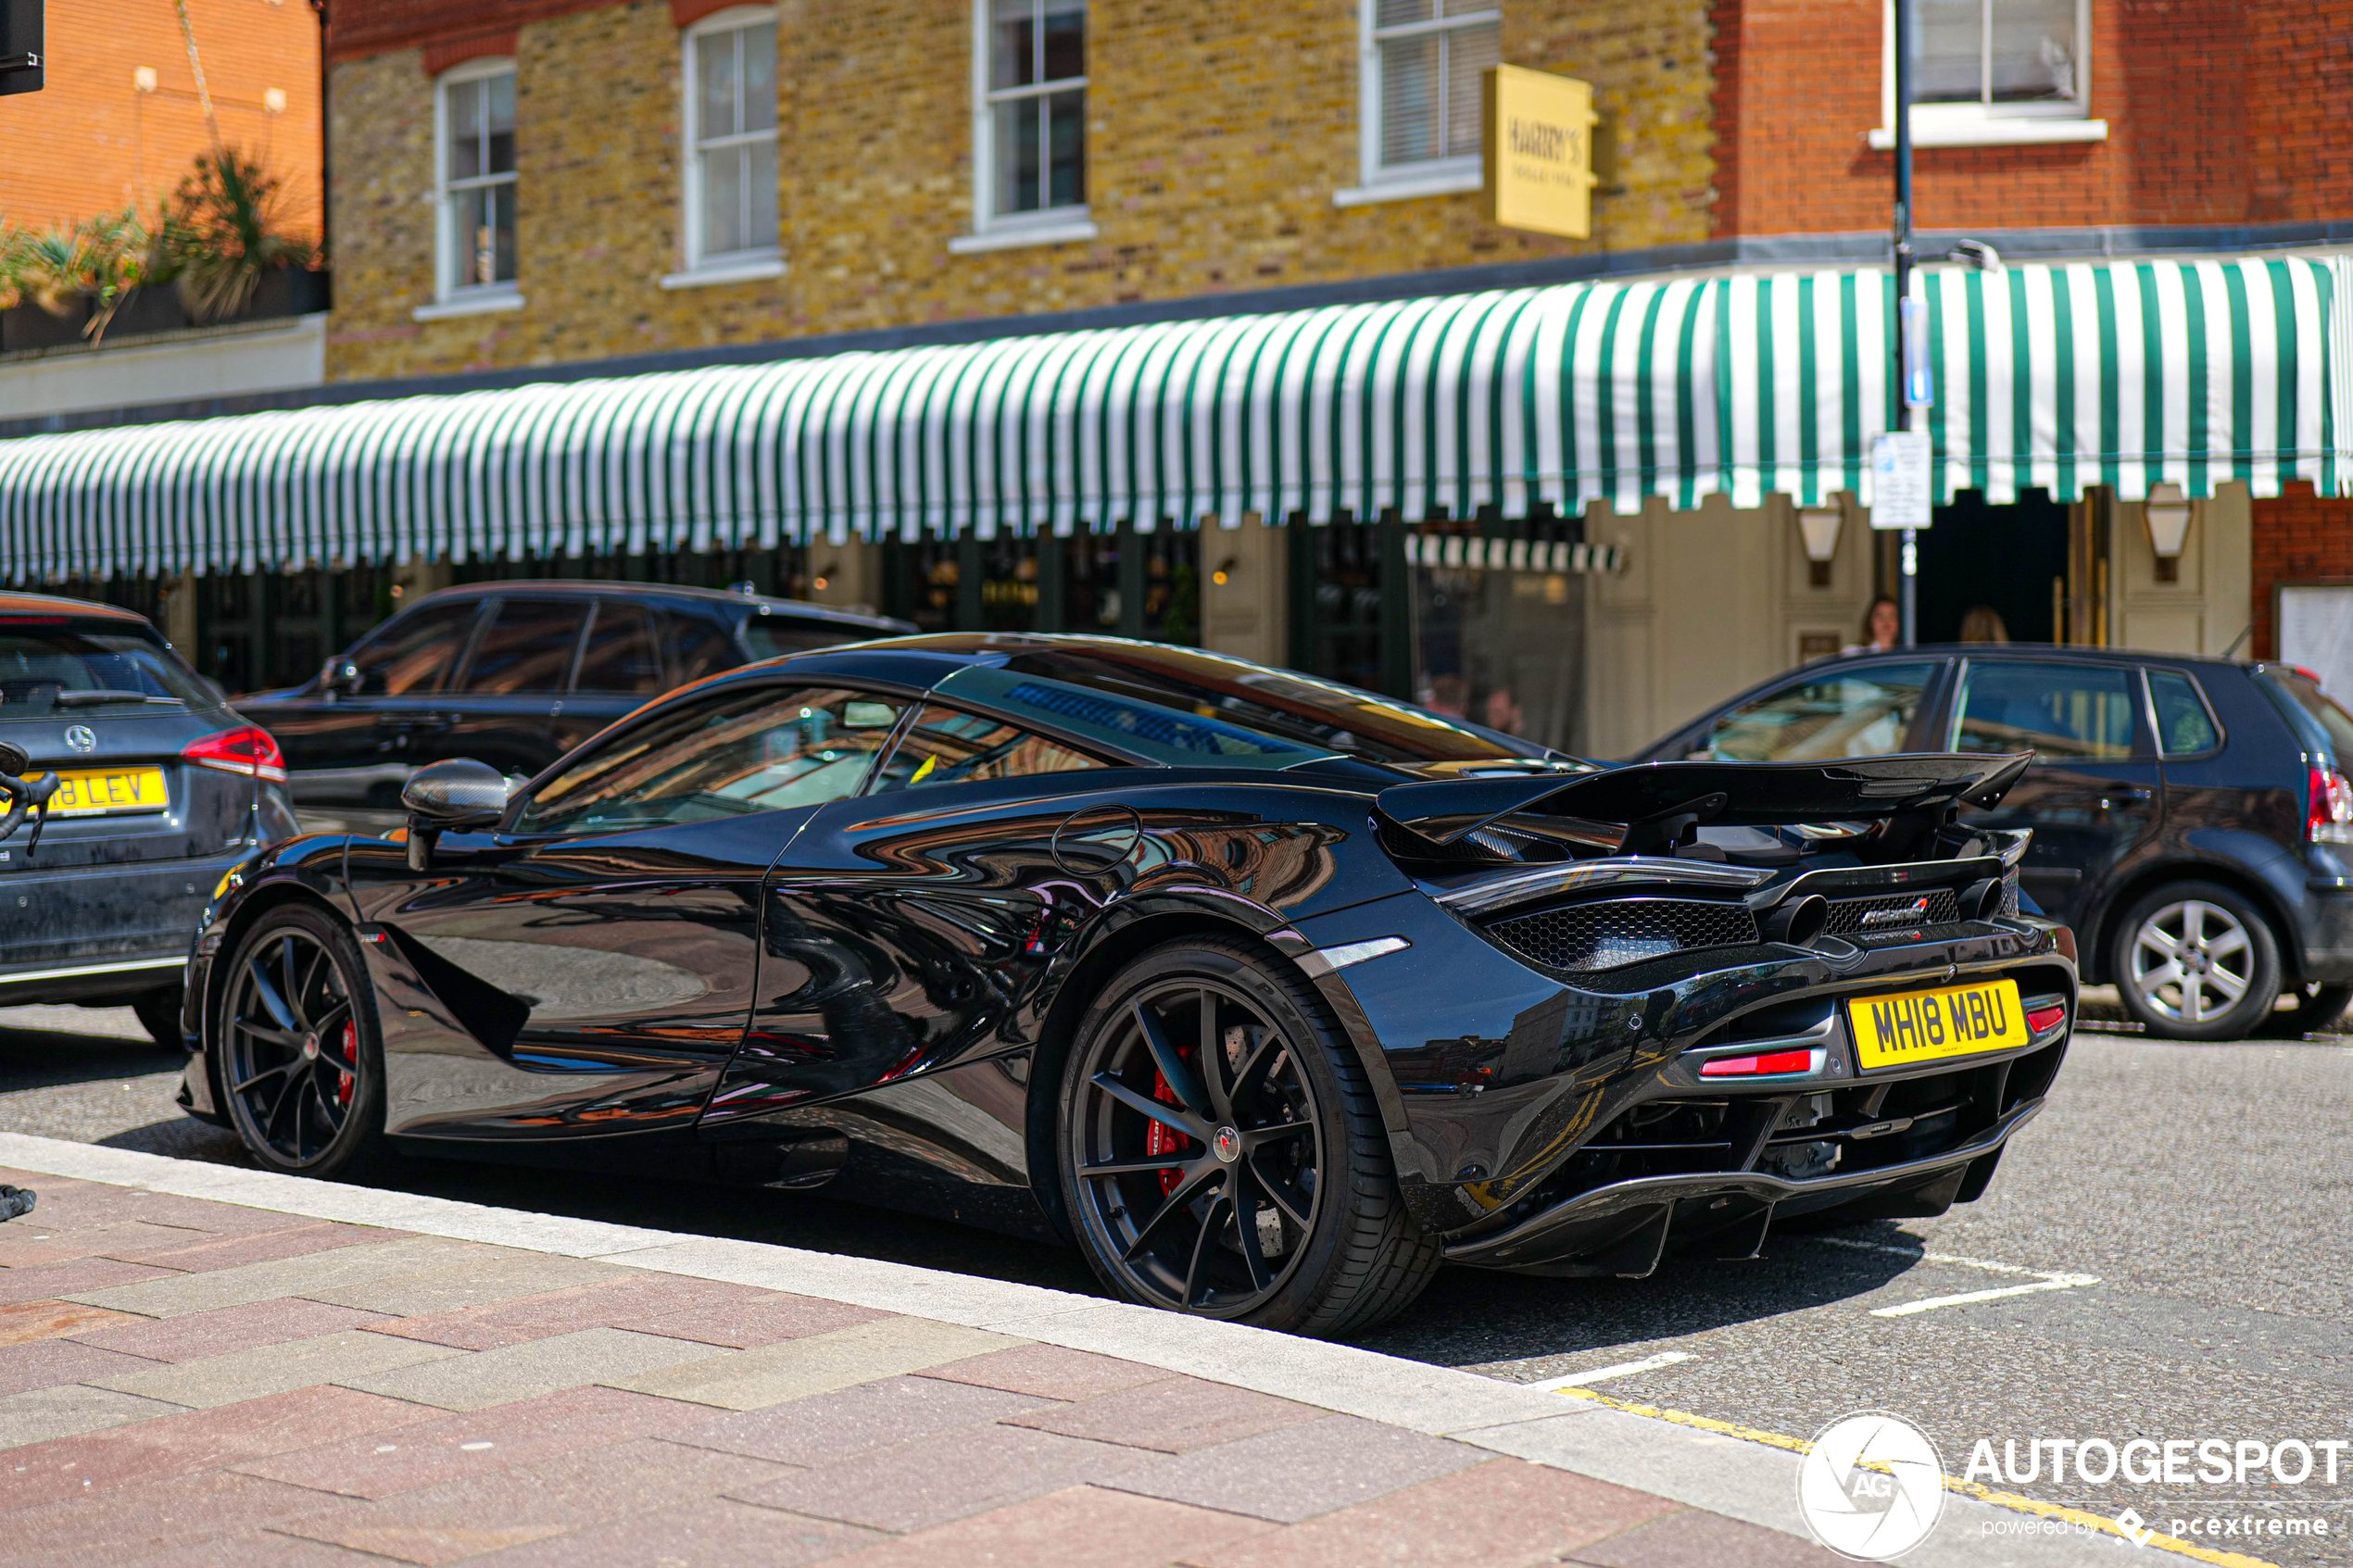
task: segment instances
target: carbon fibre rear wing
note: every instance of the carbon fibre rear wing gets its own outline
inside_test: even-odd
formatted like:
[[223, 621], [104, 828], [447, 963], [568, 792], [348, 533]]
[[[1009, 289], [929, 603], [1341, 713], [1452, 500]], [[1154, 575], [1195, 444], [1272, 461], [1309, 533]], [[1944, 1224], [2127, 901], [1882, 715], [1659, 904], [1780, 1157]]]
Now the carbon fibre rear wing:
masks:
[[1757, 763], [1701, 760], [1643, 763], [1583, 774], [1454, 779], [1394, 785], [1378, 794], [1375, 809], [1388, 822], [1441, 849], [1504, 817], [1529, 813], [1625, 825], [1621, 854], [1668, 853], [1702, 825], [1766, 826], [1910, 818], [1938, 822], [1961, 803], [1991, 807], [2015, 784], [2033, 757], [2028, 752], [2010, 755], [1918, 754], [1809, 763]]

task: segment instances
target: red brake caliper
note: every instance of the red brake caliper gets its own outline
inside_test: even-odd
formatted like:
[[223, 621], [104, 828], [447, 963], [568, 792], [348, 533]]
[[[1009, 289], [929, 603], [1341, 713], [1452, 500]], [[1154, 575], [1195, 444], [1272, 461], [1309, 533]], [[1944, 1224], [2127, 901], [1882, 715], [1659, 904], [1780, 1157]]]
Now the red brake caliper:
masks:
[[[1189, 1142], [1183, 1135], [1164, 1123], [1155, 1120], [1148, 1123], [1146, 1136], [1146, 1152], [1148, 1156], [1176, 1155], [1187, 1148]], [[1164, 1075], [1156, 1071], [1153, 1096], [1160, 1102], [1173, 1106], [1180, 1104]], [[1181, 1173], [1174, 1167], [1158, 1172], [1158, 1179], [1164, 1194], [1172, 1193], [1181, 1178]]]
[[347, 1020], [341, 1037], [341, 1054], [346, 1061], [351, 1063], [353, 1067], [340, 1071], [337, 1091], [338, 1103], [350, 1104], [356, 1082], [357, 1037], [355, 1021]]

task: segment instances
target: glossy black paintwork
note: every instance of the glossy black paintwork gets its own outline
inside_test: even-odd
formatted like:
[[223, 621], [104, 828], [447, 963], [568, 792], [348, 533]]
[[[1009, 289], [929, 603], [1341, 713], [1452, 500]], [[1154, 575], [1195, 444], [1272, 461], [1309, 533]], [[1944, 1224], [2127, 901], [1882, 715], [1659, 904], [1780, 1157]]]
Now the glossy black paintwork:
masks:
[[[1476, 1231], [1561, 1162], [1614, 1110], [1655, 1090], [1660, 1064], [1749, 1012], [1796, 997], [1873, 991], [2031, 958], [2069, 972], [2048, 928], [2020, 922], [1955, 940], [1838, 955], [1769, 947], [1651, 963], [1585, 990], [1524, 964], [1442, 908], [1382, 848], [1371, 802], [1410, 773], [1346, 760], [1300, 769], [1125, 767], [885, 793], [645, 833], [531, 842], [500, 831], [446, 834], [427, 872], [409, 872], [404, 847], [373, 839], [305, 840], [256, 860], [212, 914], [206, 943], [230, 944], [257, 898], [303, 896], [349, 911], [362, 935], [382, 1022], [394, 1131], [406, 1137], [533, 1147], [605, 1137], [615, 1147], [749, 1149], [843, 1133], [928, 1180], [1037, 1195], [1054, 1211], [1050, 1129], [1059, 1047], [1076, 1011], [1126, 956], [1175, 935], [1252, 937], [1301, 963], [1358, 1048], [1413, 1210], [1441, 1232]], [[751, 683], [854, 686], [904, 697], [989, 654], [974, 649], [850, 648], [732, 672], [668, 700], [688, 703]], [[1322, 950], [1393, 935], [1410, 946], [1336, 971], [1317, 960]], [[208, 1109], [201, 1055], [189, 1074], [196, 1109]]]
[[[2039, 759], [1994, 814], [1968, 814], [1990, 824], [2032, 827], [2037, 834], [2023, 870], [2026, 891], [2049, 913], [2075, 929], [2085, 984], [2109, 981], [2118, 917], [2145, 893], [2169, 880], [2215, 878], [2240, 888], [2272, 915], [2289, 980], [2353, 983], [2353, 847], [2308, 847], [2302, 839], [2308, 758], [2296, 736], [2254, 680], [2259, 662], [2124, 650], [2010, 645], [1931, 647], [1841, 660], [1855, 669], [1931, 659], [1940, 667], [1906, 739], [1907, 749], [1933, 750], [1949, 742], [1962, 662], [2061, 662], [2184, 673], [2201, 688], [2222, 731], [2222, 745], [2203, 755], [2158, 759], [2145, 704], [2138, 712], [2133, 759], [2071, 766]], [[1639, 759], [1683, 757], [1706, 735], [1718, 716], [1801, 676], [1793, 671], [1743, 692], [1645, 749]]]

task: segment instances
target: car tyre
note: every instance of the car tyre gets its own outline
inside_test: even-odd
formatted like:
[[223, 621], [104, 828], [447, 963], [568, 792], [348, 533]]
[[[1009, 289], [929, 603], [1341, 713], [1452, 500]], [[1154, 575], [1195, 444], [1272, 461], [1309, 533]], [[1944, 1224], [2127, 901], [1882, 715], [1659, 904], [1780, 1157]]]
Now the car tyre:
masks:
[[2221, 884], [2183, 880], [2163, 885], [2140, 897], [2118, 921], [2110, 966], [2123, 1006], [2152, 1035], [2188, 1041], [2247, 1038], [2266, 1022], [2284, 987], [2277, 941], [2269, 922], [2242, 893]]
[[357, 944], [345, 924], [321, 909], [292, 903], [269, 911], [241, 938], [224, 980], [212, 1039], [222, 1107], [248, 1152], [266, 1170], [326, 1179], [349, 1179], [377, 1168], [389, 1155], [384, 1133], [384, 1074], [372, 993]]
[[146, 992], [132, 998], [130, 1004], [141, 1024], [159, 1046], [183, 1050], [185, 1043], [182, 1029], [182, 987], [173, 987]]
[[2277, 1008], [2260, 1024], [2259, 1033], [2270, 1037], [2299, 1038], [2308, 1034], [2328, 1030], [2338, 1022], [2353, 1000], [2353, 985], [2308, 982], [2287, 986], [2281, 998], [2289, 1005]]
[[1077, 1023], [1063, 1080], [1056, 1139], [1061, 1192], [1081, 1248], [1105, 1286], [1144, 1304], [1315, 1336], [1362, 1331], [1404, 1310], [1428, 1283], [1440, 1262], [1440, 1244], [1414, 1221], [1400, 1194], [1383, 1123], [1363, 1064], [1312, 985], [1277, 956], [1239, 941], [1193, 939], [1151, 949], [1116, 974]]

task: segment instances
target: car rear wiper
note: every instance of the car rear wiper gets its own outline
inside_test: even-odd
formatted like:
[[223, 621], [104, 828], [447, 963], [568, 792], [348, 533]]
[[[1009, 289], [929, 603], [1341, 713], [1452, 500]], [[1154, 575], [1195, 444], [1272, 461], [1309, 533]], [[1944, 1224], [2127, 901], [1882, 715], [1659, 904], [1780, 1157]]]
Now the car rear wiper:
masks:
[[107, 689], [58, 691], [52, 699], [53, 708], [75, 708], [120, 703], [131, 703], [176, 706], [184, 706], [184, 701], [177, 697], [152, 695], [132, 691]]

